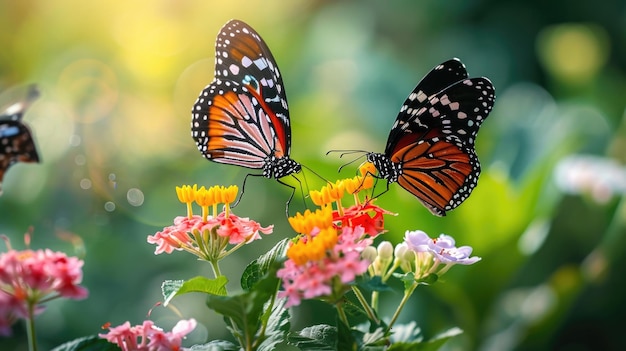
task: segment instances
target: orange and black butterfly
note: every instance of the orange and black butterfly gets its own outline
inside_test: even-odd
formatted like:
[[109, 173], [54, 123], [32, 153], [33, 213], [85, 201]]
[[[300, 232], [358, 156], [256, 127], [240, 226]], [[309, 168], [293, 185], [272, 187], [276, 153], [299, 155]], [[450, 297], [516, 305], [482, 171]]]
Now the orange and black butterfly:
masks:
[[200, 94], [193, 108], [191, 128], [193, 138], [199, 150], [207, 159], [215, 162], [262, 170], [261, 176], [278, 179], [301, 171], [301, 165], [290, 158], [291, 135], [288, 105], [282, 78], [275, 60], [268, 47], [258, 33], [243, 21], [231, 20], [222, 27], [216, 40], [215, 78]]
[[384, 153], [367, 153], [367, 158], [376, 168], [378, 172], [377, 177], [387, 180], [387, 184], [395, 182], [414, 195], [435, 215], [441, 216], [460, 205], [470, 194], [477, 184], [480, 171], [480, 164], [475, 152], [474, 145], [479, 128], [491, 111], [495, 100], [495, 90], [490, 80], [484, 77], [470, 79], [463, 63], [456, 58], [447, 61], [433, 68], [418, 84], [405, 101], [391, 129]]
[[29, 127], [21, 121], [23, 115], [32, 102], [37, 98], [39, 94], [35, 86], [30, 86], [26, 98], [7, 107], [0, 115], [0, 194], [3, 178], [5, 174], [11, 166], [18, 162], [30, 163], [39, 162], [40, 159]]

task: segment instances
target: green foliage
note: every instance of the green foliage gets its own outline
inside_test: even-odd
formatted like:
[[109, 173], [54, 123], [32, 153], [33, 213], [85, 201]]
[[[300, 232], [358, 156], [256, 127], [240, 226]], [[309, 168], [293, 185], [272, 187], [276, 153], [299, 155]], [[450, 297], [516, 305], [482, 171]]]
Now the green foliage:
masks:
[[[207, 297], [207, 306], [218, 313], [222, 314], [225, 318], [233, 335], [239, 340], [242, 345], [250, 346], [259, 345], [259, 342], [264, 342], [268, 336], [272, 337], [270, 342], [262, 344], [266, 347], [276, 341], [277, 333], [287, 333], [289, 328], [288, 318], [289, 316], [284, 308], [272, 308], [270, 315], [264, 315], [268, 302], [271, 301], [278, 288], [278, 279], [274, 276], [269, 275], [256, 283], [251, 290], [237, 295], [229, 296], [223, 296], [211, 295]], [[270, 326], [274, 327], [274, 330], [264, 330]], [[273, 320], [269, 323], [270, 318], [278, 319], [280, 320]], [[282, 307], [282, 303], [277, 305]]]
[[244, 290], [248, 291], [264, 276], [268, 275], [270, 271], [275, 271], [275, 267], [284, 259], [286, 249], [290, 241], [289, 239], [283, 239], [270, 250], [266, 253], [253, 261], [245, 268], [241, 278], [241, 285]]
[[104, 339], [100, 338], [96, 335], [90, 336], [79, 338], [63, 344], [50, 351], [118, 351], [121, 349], [116, 345], [111, 343]]
[[162, 292], [164, 299], [164, 305], [167, 305], [173, 297], [192, 292], [197, 292], [221, 296], [226, 296], [226, 290], [225, 288], [228, 281], [225, 276], [221, 276], [215, 279], [211, 279], [201, 276], [197, 276], [186, 281], [178, 280], [167, 280], [162, 283]]
[[325, 351], [337, 350], [337, 328], [329, 325], [324, 325], [320, 324], [305, 328], [297, 332], [290, 333], [288, 339], [290, 344], [296, 346], [303, 351], [312, 351], [316, 350]]

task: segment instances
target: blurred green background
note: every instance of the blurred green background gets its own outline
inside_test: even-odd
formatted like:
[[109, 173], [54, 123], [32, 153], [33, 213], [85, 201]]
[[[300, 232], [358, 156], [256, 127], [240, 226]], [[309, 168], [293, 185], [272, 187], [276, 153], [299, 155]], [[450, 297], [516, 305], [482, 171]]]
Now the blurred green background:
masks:
[[[213, 1], [139, 0], [135, 1], [1, 0], [0, 5], [0, 105], [5, 106], [26, 84], [37, 83], [43, 94], [24, 118], [33, 129], [43, 164], [17, 164], [6, 174], [0, 205], [0, 233], [11, 237], [14, 248], [23, 249], [23, 234], [33, 227], [33, 249], [48, 247], [76, 255], [71, 244], [60, 238], [75, 235], [83, 239], [85, 249], [84, 284], [91, 292], [85, 301], [54, 301], [37, 320], [41, 350], [49, 349], [67, 340], [100, 332], [104, 322], [140, 324], [160, 297], [160, 283], [165, 279], [186, 279], [200, 274], [210, 276], [210, 267], [183, 253], [155, 256], [146, 238], [186, 211], [177, 200], [173, 187], [184, 184], [215, 185], [241, 184], [248, 170], [208, 162], [201, 157], [190, 135], [190, 110], [199, 92], [213, 79], [214, 39], [222, 25], [231, 18], [242, 19], [258, 30], [271, 49], [284, 77], [292, 121], [292, 157], [330, 180], [354, 175], [356, 165], [337, 173], [338, 166], [350, 160], [324, 155], [330, 149], [384, 150], [387, 134], [404, 99], [424, 74], [437, 64], [455, 56], [463, 60], [471, 76], [487, 76], [494, 82], [497, 98], [494, 110], [482, 127], [476, 144], [483, 170], [477, 189], [461, 207], [438, 219], [396, 184], [377, 203], [399, 216], [387, 218], [385, 240], [400, 242], [406, 230], [423, 229], [433, 237], [443, 232], [456, 238], [459, 245], [470, 245], [483, 260], [474, 266], [452, 268], [442, 283], [418, 289], [399, 321], [416, 320], [427, 337], [457, 325], [466, 332], [445, 345], [450, 350], [626, 350], [623, 334], [626, 288], [620, 268], [626, 264], [626, 184], [626, 125], [624, 115], [626, 84], [626, 3], [621, 0], [594, 1], [433, 1]], [[243, 266], [283, 238], [293, 236], [283, 210], [290, 191], [273, 180], [250, 178], [236, 213], [276, 227], [274, 232], [222, 262], [233, 292], [239, 289], [238, 279]], [[201, 324], [187, 342], [228, 337], [221, 317], [205, 308], [203, 296], [187, 295], [174, 301], [184, 318], [195, 317]], [[318, 321], [332, 322], [331, 310], [314, 301], [293, 309], [294, 330]], [[17, 324], [12, 338], [0, 339], [1, 350], [26, 350], [24, 325]], [[179, 318], [170, 310], [156, 307], [150, 317], [167, 329]], [[381, 303], [391, 314], [402, 294], [385, 293]], [[291, 205], [291, 215], [305, 207], [299, 192]], [[310, 188], [320, 187], [319, 178], [304, 170]], [[592, 155], [597, 158], [575, 158], [571, 155]]]

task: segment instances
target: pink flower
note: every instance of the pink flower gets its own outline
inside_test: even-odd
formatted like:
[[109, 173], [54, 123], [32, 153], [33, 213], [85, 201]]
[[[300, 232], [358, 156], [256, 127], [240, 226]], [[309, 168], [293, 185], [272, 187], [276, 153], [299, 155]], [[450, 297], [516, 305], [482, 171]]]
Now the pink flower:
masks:
[[286, 307], [298, 305], [302, 299], [308, 299], [328, 296], [332, 299], [339, 297], [347, 290], [356, 277], [366, 272], [370, 263], [361, 256], [362, 251], [372, 243], [372, 239], [364, 236], [365, 232], [364, 227], [358, 226], [354, 228], [348, 227], [343, 228], [334, 247], [322, 258], [318, 260], [310, 260], [302, 264], [296, 264], [291, 258], [286, 261], [283, 268], [278, 271], [277, 275], [283, 282], [284, 290], [279, 292], [279, 297], [287, 298]]
[[112, 343], [116, 344], [124, 351], [176, 351], [181, 350], [182, 339], [188, 334], [195, 329], [197, 323], [194, 318], [187, 320], [182, 320], [177, 323], [170, 332], [166, 332], [154, 325], [152, 321], [148, 320], [144, 321], [142, 325], [132, 326], [128, 322], [116, 327], [109, 327], [109, 332], [105, 334], [98, 334], [99, 337], [107, 340]]
[[147, 238], [148, 243], [156, 244], [155, 254], [168, 253], [183, 250], [190, 252], [199, 257], [206, 260], [219, 259], [225, 255], [225, 247], [229, 244], [237, 245], [243, 243], [248, 243], [261, 238], [260, 233], [269, 234], [273, 232], [273, 226], [261, 227], [259, 223], [248, 218], [241, 218], [225, 210], [214, 217], [209, 216], [204, 221], [202, 216], [176, 217], [173, 225], [169, 226]]
[[147, 241], [152, 244], [157, 244], [157, 248], [155, 250], [155, 255], [165, 252], [169, 254], [176, 250], [182, 250], [182, 247], [189, 244], [194, 239], [188, 234], [202, 222], [202, 216], [192, 216], [191, 218], [179, 216], [174, 219], [174, 225], [166, 227], [162, 231], [158, 232], [153, 236], [148, 236]]
[[273, 225], [266, 227], [261, 227], [259, 223], [248, 218], [241, 218], [231, 213], [227, 218], [223, 212], [217, 217], [220, 221], [220, 225], [217, 231], [218, 235], [229, 238], [229, 243], [234, 245], [244, 242], [250, 242], [261, 238], [259, 232], [266, 234], [272, 233], [273, 229]]
[[17, 251], [12, 249], [7, 252], [0, 254], [0, 295], [3, 295], [4, 306], [0, 308], [5, 310], [0, 317], [0, 321], [8, 315], [12, 315], [22, 318], [30, 318], [27, 312], [29, 304], [34, 306], [35, 315], [43, 312], [43, 307], [38, 305], [40, 301], [60, 297], [75, 299], [83, 299], [87, 297], [88, 293], [87, 289], [79, 285], [82, 280], [82, 271], [83, 261], [75, 257], [69, 257], [60, 252], [54, 252], [48, 249], [35, 251], [31, 250]]

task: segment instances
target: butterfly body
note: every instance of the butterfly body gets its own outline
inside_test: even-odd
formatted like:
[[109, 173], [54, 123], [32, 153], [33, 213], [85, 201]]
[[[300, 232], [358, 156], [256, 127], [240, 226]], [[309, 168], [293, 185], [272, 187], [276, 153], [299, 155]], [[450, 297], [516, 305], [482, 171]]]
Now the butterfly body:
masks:
[[291, 134], [287, 100], [281, 75], [270, 50], [262, 39], [249, 25], [237, 20], [231, 20], [223, 26], [216, 40], [216, 55], [215, 78], [200, 94], [192, 110], [191, 131], [199, 151], [210, 161], [261, 170], [264, 177], [278, 179], [301, 171], [301, 165], [290, 158]]
[[480, 164], [474, 150], [474, 144], [480, 126], [492, 109], [495, 98], [494, 87], [487, 78], [469, 78], [464, 65], [457, 59], [451, 59], [437, 66], [424, 77], [404, 102], [390, 132], [384, 153], [367, 152], [367, 158], [377, 169], [379, 178], [385, 179], [389, 183], [396, 182], [419, 199], [421, 203], [435, 215], [444, 216], [446, 212], [459, 206], [470, 194], [476, 186], [480, 172]]
[[39, 157], [30, 128], [21, 121], [23, 115], [30, 104], [39, 94], [35, 87], [31, 87], [26, 100], [22, 102], [15, 103], [8, 107], [4, 112], [0, 114], [0, 186], [5, 174], [11, 166], [18, 162], [31, 163], [35, 163], [40, 161]]

